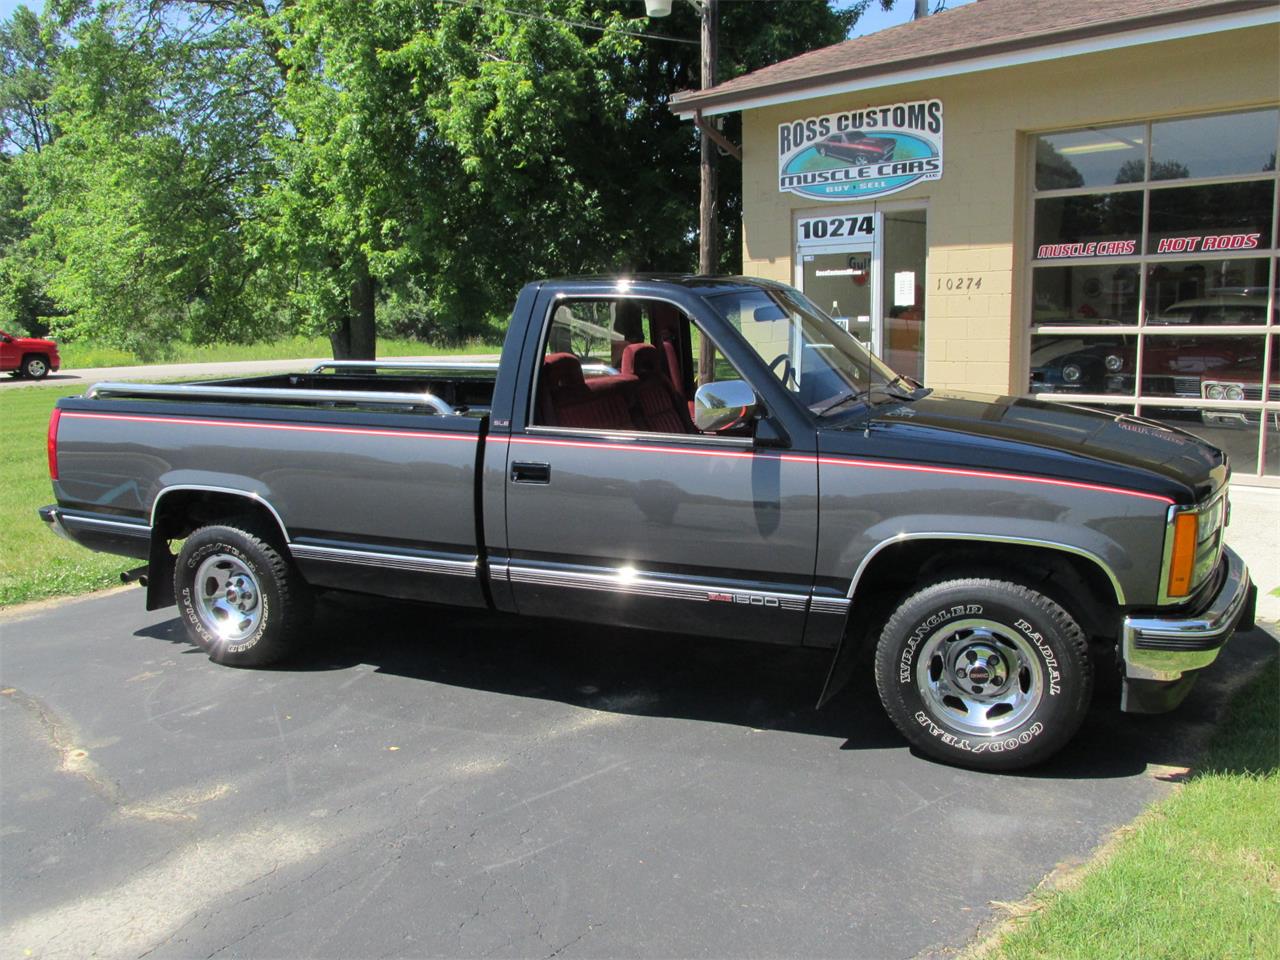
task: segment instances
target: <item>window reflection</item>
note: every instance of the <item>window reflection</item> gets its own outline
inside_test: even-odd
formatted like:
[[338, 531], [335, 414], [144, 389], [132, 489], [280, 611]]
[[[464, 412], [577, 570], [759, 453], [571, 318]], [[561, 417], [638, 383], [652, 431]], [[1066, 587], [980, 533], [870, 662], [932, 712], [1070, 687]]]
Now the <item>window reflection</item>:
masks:
[[1280, 112], [1271, 110], [1155, 122], [1152, 126], [1152, 181], [1190, 177], [1214, 177], [1274, 171], [1276, 167], [1276, 149]]
[[1148, 336], [1143, 345], [1142, 372], [1142, 392], [1148, 396], [1168, 396], [1195, 399], [1260, 400], [1265, 338], [1258, 336], [1209, 336], [1200, 337]]
[[1143, 181], [1145, 168], [1145, 133], [1142, 124], [1121, 127], [1097, 128], [1036, 137], [1036, 188], [1042, 190], [1098, 186]]
[[1142, 193], [1138, 191], [1046, 198], [1036, 201], [1035, 218], [1035, 252], [1038, 259], [1084, 256], [1115, 256], [1135, 253], [1142, 226]]
[[1260, 249], [1270, 247], [1272, 242], [1272, 209], [1274, 182], [1270, 180], [1235, 183], [1153, 189], [1150, 195], [1149, 232], [1146, 247], [1148, 254], [1182, 254], [1218, 251]]
[[1030, 389], [1032, 393], [1067, 393], [1133, 395], [1137, 337], [1036, 335], [1032, 339]]
[[1151, 325], [1193, 325], [1263, 324], [1267, 323], [1269, 260], [1262, 258], [1246, 260], [1201, 260], [1152, 264], [1148, 267], [1146, 293], [1147, 323]]
[[1055, 324], [1136, 324], [1138, 317], [1140, 267], [1135, 264], [1108, 264], [1037, 268], [1033, 273], [1033, 323], [1037, 325]]

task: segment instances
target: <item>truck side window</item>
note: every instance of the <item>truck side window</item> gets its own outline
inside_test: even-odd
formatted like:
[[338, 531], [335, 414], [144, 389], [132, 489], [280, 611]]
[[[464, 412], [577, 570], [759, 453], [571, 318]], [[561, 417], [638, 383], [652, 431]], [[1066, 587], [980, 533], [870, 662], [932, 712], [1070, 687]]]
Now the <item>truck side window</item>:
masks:
[[[670, 304], [636, 298], [570, 300], [556, 305], [552, 310], [535, 389], [532, 419], [534, 425], [593, 430], [696, 434], [690, 411], [696, 364], [690, 345], [700, 339], [687, 316]], [[723, 379], [738, 377], [730, 367]]]

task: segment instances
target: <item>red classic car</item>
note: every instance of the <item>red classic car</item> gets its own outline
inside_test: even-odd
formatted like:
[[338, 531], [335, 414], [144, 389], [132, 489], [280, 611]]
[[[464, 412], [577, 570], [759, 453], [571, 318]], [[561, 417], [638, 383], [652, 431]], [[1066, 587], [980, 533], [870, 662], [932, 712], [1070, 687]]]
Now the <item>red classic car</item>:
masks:
[[820, 155], [834, 157], [858, 165], [892, 160], [896, 144], [894, 138], [869, 136], [858, 130], [850, 130], [834, 134], [816, 144], [815, 148]]

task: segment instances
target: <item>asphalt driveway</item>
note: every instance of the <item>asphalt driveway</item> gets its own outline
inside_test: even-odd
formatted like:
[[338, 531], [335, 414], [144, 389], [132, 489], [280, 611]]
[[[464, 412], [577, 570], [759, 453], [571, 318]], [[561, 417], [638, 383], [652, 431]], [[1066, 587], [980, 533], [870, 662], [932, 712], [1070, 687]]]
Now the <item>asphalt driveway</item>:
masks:
[[218, 667], [186, 643], [171, 610], [145, 614], [137, 589], [0, 616], [0, 954], [16, 957], [912, 957], [960, 947], [991, 912], [990, 900], [1018, 900], [1059, 862], [1085, 857], [1108, 833], [1169, 787], [1156, 774], [1187, 763], [1226, 695], [1276, 644], [1259, 631], [1238, 638], [1176, 715], [1126, 718], [1106, 703], [1096, 705], [1081, 736], [1053, 764], [1030, 775], [1002, 776], [953, 770], [915, 757], [892, 730], [864, 680], [819, 714], [812, 710], [826, 660], [802, 651], [563, 625], [368, 601], [323, 604], [310, 654], [281, 670], [241, 671]]

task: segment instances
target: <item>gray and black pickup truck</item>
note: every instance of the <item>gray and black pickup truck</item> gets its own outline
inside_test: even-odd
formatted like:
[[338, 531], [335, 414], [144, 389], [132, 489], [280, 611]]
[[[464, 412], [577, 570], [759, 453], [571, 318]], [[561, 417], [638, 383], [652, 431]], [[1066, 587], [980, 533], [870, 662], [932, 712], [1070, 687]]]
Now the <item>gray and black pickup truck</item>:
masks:
[[57, 504], [39, 511], [50, 527], [84, 546], [144, 559], [148, 610], [176, 604], [191, 639], [220, 663], [248, 667], [275, 662], [306, 644], [316, 591], [344, 591], [629, 627], [815, 647], [832, 661], [820, 706], [857, 670], [873, 675], [886, 711], [906, 739], [926, 756], [979, 769], [1012, 769], [1045, 760], [1074, 735], [1090, 702], [1095, 674], [1117, 677], [1123, 711], [1171, 710], [1234, 631], [1251, 625], [1256, 595], [1242, 560], [1224, 545], [1229, 470], [1224, 453], [1188, 434], [1136, 417], [1021, 398], [938, 394], [889, 369], [794, 288], [748, 278], [634, 277], [534, 282], [519, 293], [499, 362], [333, 362], [299, 374], [174, 385], [105, 383], [59, 402], [49, 425], [49, 462]]

